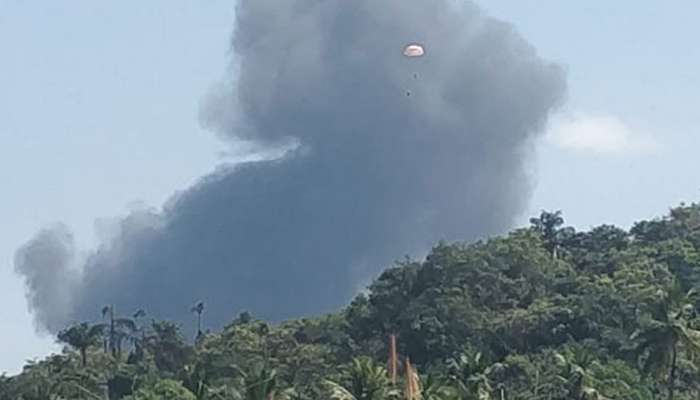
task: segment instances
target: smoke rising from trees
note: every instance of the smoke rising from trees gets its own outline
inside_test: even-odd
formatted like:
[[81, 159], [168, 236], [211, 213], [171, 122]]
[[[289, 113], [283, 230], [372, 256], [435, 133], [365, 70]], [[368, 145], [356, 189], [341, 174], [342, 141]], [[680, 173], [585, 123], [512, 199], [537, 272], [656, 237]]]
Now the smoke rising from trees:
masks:
[[[221, 325], [243, 310], [274, 320], [334, 310], [348, 300], [375, 273], [405, 253], [420, 254], [438, 240], [469, 240], [507, 230], [526, 204], [531, 188], [526, 168], [534, 143], [553, 108], [562, 102], [565, 90], [564, 70], [539, 58], [535, 50], [509, 24], [484, 16], [474, 4], [448, 1], [340, 0], [240, 0], [233, 43], [236, 79], [205, 99], [201, 114], [202, 123], [223, 138], [248, 141], [262, 148], [288, 148], [282, 157], [219, 168], [182, 193], [174, 195], [161, 211], [140, 210], [121, 220], [112, 236], [93, 251], [78, 273], [70, 268], [75, 252], [65, 228], [43, 230], [17, 252], [15, 268], [25, 278], [30, 306], [40, 327], [54, 332], [70, 321], [96, 318], [103, 304], [112, 304], [126, 313], [144, 307], [151, 315], [191, 323], [190, 306], [199, 298], [206, 303], [205, 324]], [[405, 45], [414, 42], [425, 45], [426, 56], [410, 60], [401, 54]]]

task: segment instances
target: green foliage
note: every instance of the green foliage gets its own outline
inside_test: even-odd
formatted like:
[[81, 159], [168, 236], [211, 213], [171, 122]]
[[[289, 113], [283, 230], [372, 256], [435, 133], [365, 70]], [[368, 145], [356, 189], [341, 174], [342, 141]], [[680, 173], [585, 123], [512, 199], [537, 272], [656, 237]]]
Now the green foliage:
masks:
[[130, 400], [196, 400], [196, 396], [182, 386], [180, 383], [175, 381], [165, 379], [167, 380], [161, 380], [154, 384], [152, 387], [140, 389], [132, 396], [126, 398]]
[[331, 398], [337, 400], [384, 400], [398, 397], [399, 393], [397, 390], [392, 388], [387, 371], [384, 367], [378, 365], [371, 358], [365, 357], [361, 357], [352, 360], [349, 366], [345, 368], [340, 382], [327, 381], [326, 384], [329, 389]]
[[[0, 376], [0, 400], [91, 399], [139, 399], [256, 400], [329, 398], [363, 400], [404, 398], [404, 371], [400, 368], [398, 382], [392, 383], [386, 368], [389, 335], [397, 335], [400, 365], [408, 358], [422, 374], [418, 390], [423, 400], [471, 399], [486, 400], [693, 399], [700, 397], [700, 205], [674, 207], [666, 218], [638, 222], [629, 232], [606, 224], [581, 233], [565, 226], [561, 212], [545, 212], [531, 220], [531, 227], [476, 243], [438, 243], [423, 261], [405, 260], [386, 270], [344, 309], [332, 314], [271, 325], [243, 312], [219, 332], [199, 335], [196, 343], [188, 343], [173, 323], [158, 321], [143, 325], [141, 310], [128, 319], [115, 316], [112, 307], [105, 307], [103, 324], [79, 324], [62, 331], [57, 338], [68, 346], [63, 353], [29, 364], [16, 376]], [[101, 339], [106, 345], [106, 352], [99, 349]]]
[[105, 326], [103, 325], [90, 325], [86, 323], [82, 323], [71, 327], [58, 333], [57, 338], [58, 340], [71, 346], [80, 352], [82, 366], [85, 367], [87, 363], [87, 351], [89, 347], [97, 345], [99, 343], [99, 339], [102, 337]]

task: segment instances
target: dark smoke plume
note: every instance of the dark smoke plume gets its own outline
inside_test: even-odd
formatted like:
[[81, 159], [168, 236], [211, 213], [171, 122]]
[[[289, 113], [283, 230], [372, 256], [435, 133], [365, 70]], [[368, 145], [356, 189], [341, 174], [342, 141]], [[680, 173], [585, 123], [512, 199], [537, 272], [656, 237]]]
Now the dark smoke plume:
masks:
[[72, 310], [72, 293], [78, 283], [77, 270], [70, 268], [74, 261], [74, 242], [72, 236], [65, 225], [57, 225], [41, 231], [35, 237], [16, 252], [15, 259], [16, 271], [24, 276], [27, 293], [27, 299], [29, 308], [43, 328], [55, 332], [63, 327]]
[[[439, 239], [467, 240], [503, 232], [523, 209], [531, 191], [525, 167], [533, 145], [551, 110], [562, 101], [566, 82], [561, 69], [540, 59], [533, 48], [507, 24], [484, 16], [474, 4], [442, 0], [240, 0], [233, 45], [238, 71], [237, 80], [204, 102], [201, 121], [223, 137], [251, 142], [262, 148], [289, 148], [282, 158], [222, 168], [171, 199], [161, 211], [137, 211], [120, 222], [110, 238], [90, 255], [78, 280], [63, 278], [73, 245], [62, 230], [42, 232], [19, 252], [15, 268], [26, 277], [29, 302], [40, 325], [52, 331], [70, 320], [93, 319], [103, 304], [113, 304], [125, 313], [143, 307], [155, 316], [190, 322], [190, 304], [201, 298], [207, 305], [206, 322], [217, 327], [243, 309], [273, 320], [333, 310], [346, 302], [378, 270], [407, 253], [419, 254]], [[415, 42], [425, 45], [426, 55], [416, 60], [401, 56], [404, 45]]]

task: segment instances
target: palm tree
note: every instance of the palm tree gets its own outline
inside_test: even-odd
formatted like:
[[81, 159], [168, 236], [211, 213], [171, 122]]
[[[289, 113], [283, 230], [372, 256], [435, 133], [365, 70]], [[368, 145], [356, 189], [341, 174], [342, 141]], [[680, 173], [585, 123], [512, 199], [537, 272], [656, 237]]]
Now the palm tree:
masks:
[[202, 349], [200, 352], [195, 353], [191, 361], [185, 365], [181, 373], [181, 380], [184, 386], [188, 389], [199, 399], [212, 399], [213, 393], [217, 393], [215, 399], [230, 398], [230, 392], [234, 389], [228, 384], [237, 374], [244, 377], [248, 375], [233, 364], [229, 358], [223, 358], [222, 353], [217, 350]]
[[192, 307], [190, 311], [196, 314], [197, 314], [197, 333], [196, 340], [199, 340], [202, 336], [203, 334], [201, 329], [202, 327], [201, 323], [202, 319], [202, 315], [205, 307], [203, 302], [199, 301]]
[[554, 379], [560, 383], [568, 393], [569, 398], [573, 400], [582, 400], [597, 399], [599, 395], [596, 389], [592, 387], [591, 378], [588, 372], [588, 369], [594, 361], [592, 354], [582, 347], [575, 346], [569, 354], [565, 355], [558, 353], [554, 354], [555, 363], [561, 367], [561, 371], [554, 375]]
[[141, 338], [143, 338], [145, 334], [145, 326], [141, 323], [142, 319], [146, 316], [146, 312], [142, 309], [138, 309], [137, 311], [133, 313], [131, 319], [125, 318], [123, 319], [130, 321], [129, 326], [133, 334], [139, 333], [141, 334]]
[[466, 352], [448, 361], [448, 367], [450, 371], [450, 378], [454, 384], [457, 391], [458, 398], [466, 400], [478, 399], [479, 400], [489, 400], [493, 391], [489, 377], [490, 366], [480, 352]]
[[354, 358], [345, 374], [345, 380], [344, 384], [328, 381], [326, 383], [330, 390], [331, 398], [335, 400], [384, 400], [398, 397], [398, 391], [392, 387], [389, 377], [385, 368], [377, 364], [371, 359], [367, 357]]
[[102, 315], [103, 319], [108, 316], [108, 330], [107, 343], [110, 351], [113, 357], [117, 357], [121, 355], [121, 345], [124, 340], [130, 338], [137, 329], [135, 322], [129, 318], [121, 318], [115, 317], [115, 310], [113, 305], [107, 305], [102, 308]]
[[87, 365], [87, 352], [88, 348], [99, 343], [99, 339], [103, 334], [105, 326], [101, 324], [92, 325], [92, 326], [87, 323], [80, 323], [58, 333], [58, 340], [69, 345], [80, 352], [81, 360], [81, 366], [84, 367]]
[[572, 233], [570, 228], [560, 229], [564, 222], [561, 211], [549, 212], [543, 210], [539, 217], [530, 218], [530, 222], [534, 230], [540, 234], [544, 242], [545, 247], [552, 256], [552, 258], [557, 258], [557, 251], [563, 239]]
[[253, 367], [248, 371], [237, 368], [243, 380], [243, 384], [244, 390], [241, 397], [245, 400], [272, 400], [284, 396], [284, 391], [280, 390], [279, 380], [277, 375], [277, 371], [268, 367], [266, 363], [262, 363]]
[[624, 381], [616, 378], [602, 377], [597, 376], [593, 373], [595, 365], [599, 366], [597, 358], [591, 349], [581, 344], [573, 343], [563, 353], [554, 353], [553, 365], [558, 366], [558, 371], [552, 373], [553, 380], [559, 388], [563, 387], [567, 393], [568, 398], [575, 400], [608, 400], [598, 389], [601, 388], [623, 388], [630, 391], [630, 386]]
[[139, 321], [139, 319], [144, 317], [146, 316], [146, 312], [142, 309], [138, 309], [132, 316], [132, 318], [135, 322]]
[[440, 379], [433, 375], [428, 375], [423, 381], [415, 367], [406, 359], [404, 372], [405, 378], [405, 400], [445, 400], [453, 398], [456, 393], [452, 389], [444, 380]]
[[141, 318], [145, 317], [146, 313], [143, 309], [139, 309], [133, 314], [132, 318], [134, 322], [135, 327], [134, 334], [131, 338], [134, 349], [133, 354], [134, 358], [140, 360], [143, 356], [143, 348], [145, 344], [146, 338], [146, 328], [139, 323]]
[[692, 357], [700, 356], [700, 331], [691, 328], [687, 321], [694, 316], [693, 300], [699, 294], [692, 290], [684, 294], [680, 290], [677, 284], [673, 289], [667, 292], [657, 292], [659, 300], [651, 311], [651, 319], [647, 320], [642, 328], [633, 333], [631, 339], [635, 342], [637, 354], [643, 361], [643, 369], [645, 373], [653, 374], [658, 378], [667, 376], [668, 394], [668, 400], [674, 399], [678, 352], [682, 349]]
[[152, 356], [157, 368], [172, 373], [179, 371], [182, 365], [187, 364], [191, 358], [193, 351], [186, 343], [180, 334], [178, 326], [173, 323], [162, 321], [152, 321], [150, 332], [144, 339], [144, 346]]
[[454, 393], [451, 387], [443, 380], [433, 375], [427, 375], [420, 388], [420, 398], [423, 400], [446, 400], [452, 398]]

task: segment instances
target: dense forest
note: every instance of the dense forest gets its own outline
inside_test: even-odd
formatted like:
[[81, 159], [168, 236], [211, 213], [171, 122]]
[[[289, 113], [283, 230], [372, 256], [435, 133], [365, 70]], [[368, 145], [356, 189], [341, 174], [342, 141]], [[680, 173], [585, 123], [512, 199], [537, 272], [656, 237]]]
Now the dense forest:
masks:
[[18, 376], [0, 376], [0, 400], [117, 399], [145, 400], [312, 399], [360, 400], [521, 399], [699, 399], [700, 391], [700, 204], [680, 205], [663, 218], [637, 223], [628, 231], [607, 224], [580, 232], [566, 226], [560, 212], [545, 212], [531, 220], [531, 225], [504, 236], [469, 244], [438, 243], [423, 261], [405, 260], [386, 270], [344, 309], [329, 315], [269, 324], [243, 312], [219, 332], [209, 332], [200, 322], [207, 305], [199, 303], [191, 310], [199, 334], [195, 340], [184, 338], [176, 324], [151, 319], [146, 312], [103, 307], [101, 323], [83, 323], [70, 327], [56, 335], [65, 351], [28, 364]]

